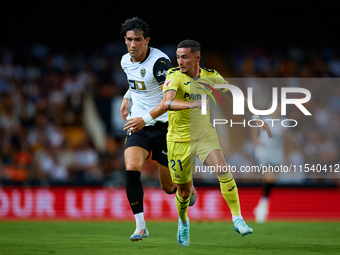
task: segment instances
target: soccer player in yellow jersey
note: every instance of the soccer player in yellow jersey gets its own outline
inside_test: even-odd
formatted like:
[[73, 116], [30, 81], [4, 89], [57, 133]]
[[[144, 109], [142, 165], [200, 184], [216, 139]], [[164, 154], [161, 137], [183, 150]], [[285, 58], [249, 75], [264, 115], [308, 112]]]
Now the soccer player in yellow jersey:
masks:
[[[189, 232], [189, 219], [187, 214], [192, 184], [192, 172], [195, 166], [194, 160], [196, 156], [204, 164], [210, 166], [219, 166], [227, 168], [227, 164], [220, 147], [217, 134], [210, 122], [209, 109], [206, 115], [201, 114], [201, 105], [202, 101], [199, 95], [205, 91], [214, 89], [214, 84], [226, 83], [221, 75], [214, 70], [207, 69], [199, 67], [200, 57], [200, 44], [192, 40], [185, 40], [178, 45], [176, 54], [179, 67], [175, 68], [169, 69], [163, 89], [164, 96], [163, 101], [163, 108], [168, 110], [169, 123], [167, 136], [168, 158], [171, 175], [173, 182], [177, 183], [176, 201], [176, 205], [178, 212], [178, 224], [177, 239], [180, 245], [184, 247], [188, 246], [190, 241]], [[231, 211], [235, 231], [243, 236], [253, 233], [253, 229], [246, 224], [242, 217], [237, 187], [234, 178], [230, 172], [216, 173], [220, 183], [221, 192]], [[261, 121], [258, 115], [251, 113], [245, 103], [246, 111], [250, 114], [263, 131], [268, 133], [269, 138], [273, 137], [268, 124]], [[226, 88], [221, 91], [233, 96]]]

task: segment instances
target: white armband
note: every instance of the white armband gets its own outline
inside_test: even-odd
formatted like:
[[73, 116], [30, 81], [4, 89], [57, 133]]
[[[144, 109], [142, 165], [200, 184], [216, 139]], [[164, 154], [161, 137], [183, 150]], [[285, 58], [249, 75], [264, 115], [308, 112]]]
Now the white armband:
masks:
[[252, 119], [256, 119], [260, 118], [260, 116], [255, 114], [252, 116]]
[[129, 90], [125, 93], [124, 98], [126, 98], [130, 100], [131, 98], [131, 90], [127, 89]]
[[146, 124], [153, 120], [152, 115], [151, 117], [150, 113], [148, 113], [142, 117], [144, 121]]

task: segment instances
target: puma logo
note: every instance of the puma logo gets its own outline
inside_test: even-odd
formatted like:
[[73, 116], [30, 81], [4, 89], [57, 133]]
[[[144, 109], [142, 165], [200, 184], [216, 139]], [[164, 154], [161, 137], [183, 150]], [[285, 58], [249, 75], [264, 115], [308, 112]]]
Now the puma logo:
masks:
[[235, 185], [230, 189], [228, 189], [228, 191], [232, 191], [236, 186]]

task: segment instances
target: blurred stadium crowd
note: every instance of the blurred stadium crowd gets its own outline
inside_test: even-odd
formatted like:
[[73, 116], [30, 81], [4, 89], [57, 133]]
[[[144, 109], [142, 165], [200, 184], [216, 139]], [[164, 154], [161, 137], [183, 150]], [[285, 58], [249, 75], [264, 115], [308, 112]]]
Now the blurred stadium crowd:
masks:
[[[95, 184], [124, 185], [125, 174], [123, 153], [124, 143], [124, 132], [116, 132], [111, 117], [120, 110], [112, 106], [112, 99], [116, 98], [118, 103], [127, 88], [126, 77], [120, 67], [120, 58], [127, 51], [123, 43], [109, 43], [105, 47], [94, 50], [92, 54], [53, 52], [48, 45], [38, 44], [28, 47], [5, 48], [0, 46], [0, 183], [5, 184]], [[224, 77], [340, 77], [340, 54], [333, 49], [322, 49], [304, 50], [292, 47], [284, 50], [270, 51], [254, 48], [225, 53], [207, 52], [203, 58], [203, 66], [219, 70]], [[287, 161], [329, 164], [339, 163], [340, 91], [340, 85], [326, 88], [317, 85], [310, 88], [313, 99], [308, 104], [308, 108], [313, 114], [313, 122], [299, 124], [298, 128], [294, 129], [293, 136], [298, 145], [297, 148], [287, 143]], [[84, 102], [86, 97], [92, 98], [105, 127], [105, 146], [100, 148], [94, 144], [91, 130], [84, 125]], [[226, 156], [230, 163], [247, 162], [254, 165], [253, 147], [249, 139], [245, 139], [242, 149]], [[150, 185], [158, 185], [157, 165], [148, 160], [143, 175], [144, 181], [149, 180]], [[159, 47], [171, 57], [173, 65], [176, 65], [174, 53], [177, 46], [168, 45]], [[315, 183], [319, 179], [311, 179], [310, 183]], [[292, 113], [291, 118], [300, 119]]]

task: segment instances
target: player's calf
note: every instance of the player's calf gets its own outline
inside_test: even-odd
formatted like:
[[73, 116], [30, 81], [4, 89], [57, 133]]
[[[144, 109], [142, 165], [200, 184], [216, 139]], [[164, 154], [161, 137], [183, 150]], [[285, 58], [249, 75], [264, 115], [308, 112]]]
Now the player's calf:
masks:
[[195, 203], [197, 198], [197, 194], [196, 190], [192, 184], [191, 193], [191, 194], [189, 202], [189, 206], [193, 206]]

